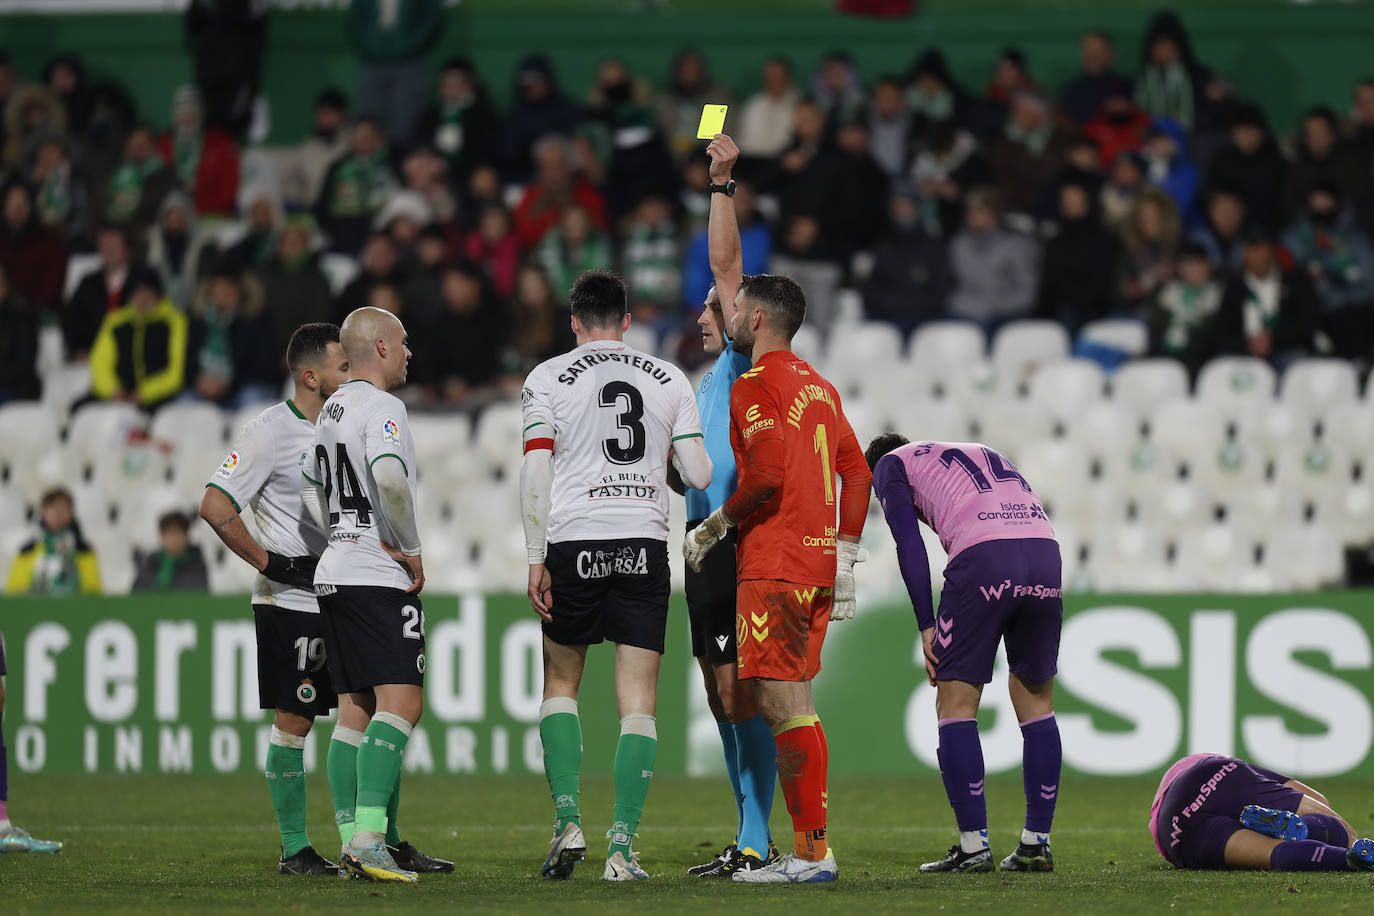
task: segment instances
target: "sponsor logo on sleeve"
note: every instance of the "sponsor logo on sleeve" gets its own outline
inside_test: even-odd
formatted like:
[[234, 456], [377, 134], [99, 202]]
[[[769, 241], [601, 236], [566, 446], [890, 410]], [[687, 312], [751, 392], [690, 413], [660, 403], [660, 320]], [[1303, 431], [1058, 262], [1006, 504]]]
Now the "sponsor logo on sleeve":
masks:
[[388, 419], [382, 424], [383, 440], [387, 442], [398, 443], [400, 433], [398, 424], [393, 419]]
[[218, 476], [224, 479], [230, 479], [238, 466], [240, 460], [236, 450], [231, 452], [216, 472]]

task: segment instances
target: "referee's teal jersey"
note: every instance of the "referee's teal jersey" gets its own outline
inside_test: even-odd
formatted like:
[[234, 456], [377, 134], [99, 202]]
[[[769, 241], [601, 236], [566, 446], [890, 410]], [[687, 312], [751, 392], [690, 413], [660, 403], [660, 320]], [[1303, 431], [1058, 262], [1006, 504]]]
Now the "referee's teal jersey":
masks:
[[734, 351], [727, 339], [725, 348], [700, 384], [696, 394], [696, 399], [701, 421], [705, 445], [713, 466], [712, 481], [706, 490], [686, 489], [686, 506], [689, 523], [702, 520], [724, 504], [737, 489], [738, 475], [730, 439], [730, 396], [732, 385], [739, 376], [750, 369], [752, 364], [749, 356]]

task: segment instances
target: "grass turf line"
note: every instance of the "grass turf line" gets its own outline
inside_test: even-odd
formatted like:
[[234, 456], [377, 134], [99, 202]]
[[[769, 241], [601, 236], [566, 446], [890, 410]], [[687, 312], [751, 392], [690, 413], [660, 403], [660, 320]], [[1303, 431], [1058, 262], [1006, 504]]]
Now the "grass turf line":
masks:
[[[553, 812], [541, 778], [406, 776], [400, 817], [403, 835], [423, 850], [458, 862], [456, 875], [423, 876], [417, 887], [382, 886], [332, 879], [290, 878], [276, 875], [277, 837], [265, 788], [260, 780], [213, 776], [19, 777], [12, 785], [11, 816], [36, 834], [68, 842], [59, 857], [0, 855], [0, 909], [7, 914], [233, 912], [327, 912], [358, 903], [377, 913], [447, 912], [458, 906], [488, 912], [695, 912], [728, 906], [754, 913], [793, 912], [804, 894], [808, 912], [910, 912], [912, 908], [974, 911], [1251, 913], [1305, 910], [1367, 912], [1374, 892], [1374, 874], [1187, 873], [1171, 870], [1155, 852], [1143, 827], [1155, 785], [1154, 779], [1065, 779], [1054, 832], [1055, 874], [917, 875], [918, 863], [938, 857], [955, 840], [953, 821], [937, 778], [838, 780], [830, 786], [831, 838], [837, 849], [842, 880], [831, 886], [751, 887], [687, 878], [684, 869], [709, 857], [729, 840], [733, 810], [724, 780], [657, 779], [650, 792], [637, 846], [653, 879], [645, 884], [612, 885], [600, 880], [600, 853], [612, 803], [610, 778], [585, 778], [582, 800], [590, 857], [569, 883], [540, 880], [536, 872], [546, 850]], [[992, 851], [1000, 860], [1018, 839], [1023, 800], [1018, 776], [989, 779]], [[1366, 833], [1374, 827], [1374, 781], [1321, 782], [1336, 808]], [[323, 773], [310, 776], [310, 834], [318, 850], [333, 859], [338, 849]], [[791, 837], [780, 793], [772, 821], [777, 837]]]

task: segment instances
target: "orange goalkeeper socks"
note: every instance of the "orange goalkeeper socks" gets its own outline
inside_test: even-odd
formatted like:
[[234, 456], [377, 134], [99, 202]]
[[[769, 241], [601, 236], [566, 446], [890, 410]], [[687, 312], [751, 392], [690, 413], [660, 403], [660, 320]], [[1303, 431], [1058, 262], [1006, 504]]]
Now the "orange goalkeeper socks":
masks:
[[816, 861], [826, 858], [829, 852], [826, 840], [826, 772], [827, 766], [825, 741], [816, 716], [795, 716], [774, 727], [774, 735], [778, 750], [778, 773], [789, 813], [792, 817], [794, 829], [794, 852], [799, 858]]

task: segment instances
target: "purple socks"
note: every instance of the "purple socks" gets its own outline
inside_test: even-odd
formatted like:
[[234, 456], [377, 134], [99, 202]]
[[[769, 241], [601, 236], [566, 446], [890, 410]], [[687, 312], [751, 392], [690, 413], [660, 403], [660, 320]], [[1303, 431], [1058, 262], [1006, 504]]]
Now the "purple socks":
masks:
[[1026, 800], [1025, 831], [1045, 835], [1050, 832], [1056, 803], [1062, 760], [1062, 749], [1060, 735], [1054, 715], [1050, 713], [1021, 723], [1023, 738], [1023, 784]]
[[1308, 831], [1308, 839], [1343, 848], [1348, 847], [1351, 838], [1339, 818], [1331, 815], [1317, 814], [1305, 814], [1300, 816]]
[[939, 722], [939, 746], [937, 751], [943, 783], [960, 831], [981, 831], [987, 828], [986, 798], [984, 792], [984, 763], [976, 719], [944, 719]]
[[4, 804], [7, 800], [8, 795], [7, 788], [7, 749], [4, 742], [3, 723], [3, 711], [0, 711], [0, 820], [5, 819], [5, 808]]
[[1330, 845], [1311, 839], [1292, 842], [1280, 842], [1270, 853], [1270, 868], [1274, 870], [1289, 871], [1323, 871], [1348, 870], [1346, 847]]

